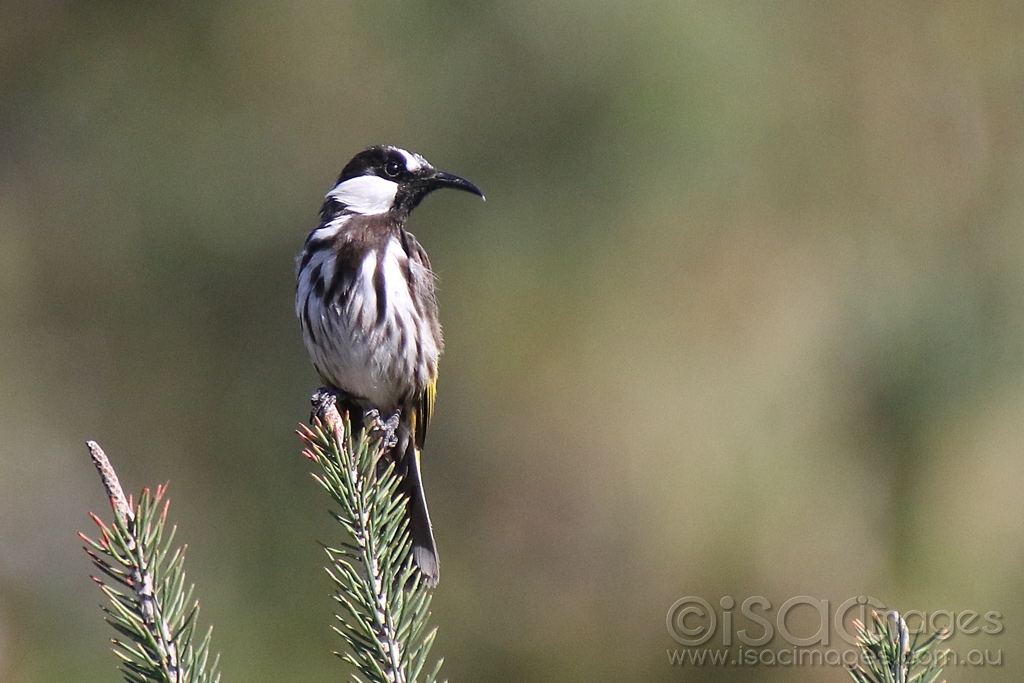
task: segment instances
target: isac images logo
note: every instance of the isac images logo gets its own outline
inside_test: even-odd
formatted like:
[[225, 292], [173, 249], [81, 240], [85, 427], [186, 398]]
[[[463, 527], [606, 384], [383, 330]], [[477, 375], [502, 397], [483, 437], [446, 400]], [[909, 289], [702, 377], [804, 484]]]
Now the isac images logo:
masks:
[[[703, 598], [695, 596], [683, 597], [672, 604], [667, 613], [666, 626], [669, 636], [684, 649], [667, 649], [669, 664], [676, 666], [803, 666], [811, 665], [853, 666], [858, 663], [854, 620], [870, 625], [872, 611], [882, 614], [888, 609], [881, 601], [870, 596], [856, 596], [845, 600], [833, 608], [829, 600], [803, 595], [790, 598], [777, 606], [764, 596], [749, 596], [740, 603], [730, 596], [719, 598], [717, 608]], [[981, 644], [980, 639], [1003, 633], [1003, 616], [999, 611], [951, 610], [940, 609], [931, 611], [912, 610], [901, 613], [911, 634], [929, 634], [943, 630], [947, 633], [946, 646], [956, 636], [964, 646]], [[1002, 650], [973, 648], [949, 649], [934, 653], [939, 666], [1002, 666]]]

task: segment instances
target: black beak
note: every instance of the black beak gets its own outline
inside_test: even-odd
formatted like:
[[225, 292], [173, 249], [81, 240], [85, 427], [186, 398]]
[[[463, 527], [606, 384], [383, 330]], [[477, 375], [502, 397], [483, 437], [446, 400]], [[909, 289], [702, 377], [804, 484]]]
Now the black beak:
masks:
[[430, 189], [450, 188], [465, 191], [478, 196], [482, 199], [485, 199], [483, 192], [474, 184], [464, 178], [448, 173], [438, 171], [431, 176], [428, 181]]

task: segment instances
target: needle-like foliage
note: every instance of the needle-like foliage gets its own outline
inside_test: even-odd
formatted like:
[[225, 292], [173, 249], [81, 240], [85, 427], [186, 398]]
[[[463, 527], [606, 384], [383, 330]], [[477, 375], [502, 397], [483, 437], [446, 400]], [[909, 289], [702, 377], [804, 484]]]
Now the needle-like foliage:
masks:
[[860, 652], [860, 665], [850, 668], [850, 674], [857, 683], [935, 683], [943, 669], [936, 663], [940, 659], [934, 649], [938, 642], [945, 638], [945, 631], [939, 631], [923, 639], [917, 633], [911, 638], [906, 622], [898, 612], [892, 611], [881, 614], [872, 612], [873, 632], [860, 622], [854, 622], [857, 629], [857, 645]]
[[90, 515], [100, 529], [96, 541], [83, 534], [78, 534], [86, 544], [85, 550], [104, 577], [93, 577], [111, 603], [103, 607], [107, 621], [119, 634], [112, 642], [125, 680], [131, 683], [218, 683], [217, 658], [209, 661], [210, 629], [197, 643], [194, 638], [200, 603], [192, 600], [193, 586], [185, 584], [184, 547], [174, 548], [173, 541], [176, 527], [167, 528], [167, 503], [163, 502], [166, 486], [157, 487], [155, 494], [144, 488], [137, 505], [124, 495], [116, 475], [105, 454], [95, 442], [89, 442], [89, 448], [105, 487], [114, 512], [114, 521], [109, 527], [97, 515]]
[[[359, 683], [435, 683], [442, 661], [420, 679], [437, 630], [427, 629], [431, 592], [413, 562], [406, 518], [407, 498], [398, 492], [400, 480], [391, 464], [383, 468], [381, 458], [393, 436], [394, 425], [381, 422], [375, 414], [367, 417], [363, 429], [354, 431], [332, 406], [310, 427], [299, 432], [307, 447], [303, 453], [320, 467], [314, 475], [339, 508], [332, 514], [345, 530], [346, 540], [335, 547], [325, 546], [329, 561], [327, 571], [335, 587], [334, 598], [340, 606], [335, 628], [349, 648], [338, 656], [355, 667], [352, 678]], [[185, 584], [183, 547], [173, 547], [175, 527], [167, 528], [166, 486], [143, 490], [137, 504], [124, 494], [114, 470], [99, 445], [89, 441], [89, 448], [115, 514], [110, 526], [92, 514], [100, 533], [95, 540], [81, 533], [87, 552], [102, 576], [93, 578], [110, 601], [104, 608], [106, 619], [119, 635], [112, 642], [127, 683], [218, 683], [217, 658], [209, 658], [210, 630], [198, 642], [195, 636], [199, 606], [192, 598], [193, 586]]]
[[[315, 418], [313, 428], [303, 426], [299, 433], [306, 446], [304, 454], [320, 467], [313, 476], [329, 494], [339, 509], [331, 513], [344, 529], [347, 540], [335, 547], [324, 546], [329, 559], [327, 571], [335, 587], [334, 598], [340, 607], [334, 629], [348, 646], [348, 651], [336, 654], [355, 668], [353, 679], [361, 683], [413, 683], [419, 680], [437, 629], [428, 630], [430, 592], [412, 561], [405, 511], [408, 500], [397, 492], [400, 481], [393, 467], [377, 468], [391, 434], [375, 415], [368, 416], [363, 429], [353, 433], [349, 420], [332, 407], [325, 412], [323, 421]], [[433, 683], [441, 666], [440, 659], [424, 680]]]

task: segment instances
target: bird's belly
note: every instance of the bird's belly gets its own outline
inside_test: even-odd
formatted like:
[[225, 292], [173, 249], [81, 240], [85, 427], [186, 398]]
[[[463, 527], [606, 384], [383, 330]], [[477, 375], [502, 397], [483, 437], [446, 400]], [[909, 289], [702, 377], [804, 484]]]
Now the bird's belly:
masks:
[[368, 404], [381, 410], [396, 409], [424, 391], [426, 386], [436, 375], [439, 345], [427, 329], [410, 319], [390, 317], [378, 324], [365, 325], [357, 312], [332, 307], [323, 317], [321, 343], [313, 345], [309, 349], [315, 365], [323, 380], [333, 387], [365, 399]]

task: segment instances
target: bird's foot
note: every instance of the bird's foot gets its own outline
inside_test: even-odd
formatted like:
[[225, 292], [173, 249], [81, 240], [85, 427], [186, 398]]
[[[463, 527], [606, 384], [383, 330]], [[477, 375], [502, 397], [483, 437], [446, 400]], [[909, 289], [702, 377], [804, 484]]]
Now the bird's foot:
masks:
[[325, 387], [320, 387], [317, 391], [313, 393], [310, 399], [312, 408], [310, 418], [311, 423], [317, 418], [324, 421], [329, 410], [336, 405], [338, 395], [332, 390]]
[[385, 449], [390, 449], [396, 446], [398, 441], [396, 432], [399, 425], [400, 413], [398, 410], [386, 420], [382, 419], [378, 410], [371, 409], [366, 412], [366, 422], [369, 432], [374, 436], [379, 436]]

